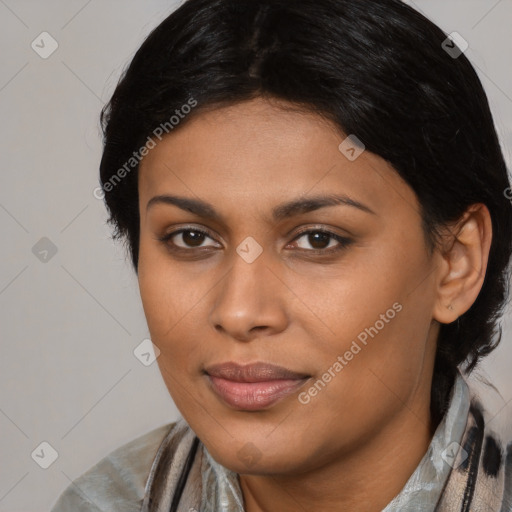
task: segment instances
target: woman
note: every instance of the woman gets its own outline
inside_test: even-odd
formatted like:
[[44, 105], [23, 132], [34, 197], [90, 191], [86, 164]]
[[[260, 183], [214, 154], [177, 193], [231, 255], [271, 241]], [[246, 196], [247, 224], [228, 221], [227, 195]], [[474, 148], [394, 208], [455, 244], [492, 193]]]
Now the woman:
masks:
[[416, 11], [398, 0], [187, 0], [151, 33], [134, 57], [102, 115], [105, 136], [100, 191], [108, 208], [115, 238], [126, 240], [138, 278], [143, 306], [163, 379], [183, 418], [124, 445], [81, 476], [62, 495], [52, 511], [330, 511], [512, 511], [512, 446], [510, 428], [498, 427], [465, 379], [500, 340], [499, 317], [506, 302], [512, 244], [512, 209], [507, 172], [484, 91], [470, 63], [452, 39]]

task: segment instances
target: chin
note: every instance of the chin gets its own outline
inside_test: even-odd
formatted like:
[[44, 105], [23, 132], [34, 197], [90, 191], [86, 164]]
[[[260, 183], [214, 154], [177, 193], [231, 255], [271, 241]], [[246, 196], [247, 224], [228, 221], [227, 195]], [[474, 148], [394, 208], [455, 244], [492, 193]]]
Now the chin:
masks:
[[216, 443], [215, 447], [205, 446], [214, 460], [226, 468], [239, 474], [264, 475], [273, 475], [299, 473], [305, 469], [300, 470], [304, 464], [304, 453], [298, 451], [296, 442], [285, 445], [280, 439], [277, 443], [270, 442], [264, 438], [255, 440], [248, 436], [245, 441], [233, 441], [229, 443]]

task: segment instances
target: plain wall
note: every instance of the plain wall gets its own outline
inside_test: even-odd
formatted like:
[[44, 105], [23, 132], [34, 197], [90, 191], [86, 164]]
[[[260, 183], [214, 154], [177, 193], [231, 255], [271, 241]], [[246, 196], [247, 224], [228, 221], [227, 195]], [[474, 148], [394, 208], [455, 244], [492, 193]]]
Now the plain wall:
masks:
[[[120, 74], [146, 35], [176, 7], [177, 3], [163, 0], [44, 0], [0, 0], [0, 37], [2, 64], [0, 68], [0, 103], [2, 163], [0, 197], [0, 225], [2, 232], [0, 277], [1, 381], [0, 412], [0, 511], [48, 511], [64, 487], [113, 449], [146, 432], [179, 417], [155, 363], [145, 367], [132, 352], [149, 335], [134, 274], [121, 246], [112, 243], [103, 203], [92, 194], [98, 183], [98, 166], [102, 154], [98, 113], [113, 91]], [[511, 160], [512, 136], [512, 74], [510, 69], [512, 6], [511, 0], [418, 0], [411, 3], [448, 32], [457, 31], [469, 42], [468, 56], [474, 64], [488, 94], [508, 164]], [[496, 384], [506, 402], [511, 401], [512, 317], [510, 306], [504, 321], [504, 338], [499, 348], [485, 361], [480, 372]], [[58, 459], [46, 470], [39, 467], [30, 455], [45, 440], [58, 451]], [[30, 46], [44, 30], [58, 42], [58, 49], [44, 60]], [[32, 247], [49, 251], [46, 262], [38, 259]], [[45, 39], [45, 52], [50, 48], [50, 39]]]

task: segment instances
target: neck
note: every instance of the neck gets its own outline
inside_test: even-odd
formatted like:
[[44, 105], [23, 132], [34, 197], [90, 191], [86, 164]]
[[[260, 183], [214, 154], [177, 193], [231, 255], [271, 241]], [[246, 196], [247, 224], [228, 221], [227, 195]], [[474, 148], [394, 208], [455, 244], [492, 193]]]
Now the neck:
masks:
[[240, 483], [244, 498], [246, 512], [295, 512], [299, 510], [322, 510], [322, 512], [338, 512], [344, 510], [358, 510], [358, 512], [380, 512], [401, 491], [427, 451], [437, 424], [433, 426], [428, 406], [420, 410], [405, 406], [400, 414], [378, 432], [370, 441], [364, 442], [355, 449], [318, 468], [296, 475], [289, 476], [277, 475], [240, 475]]

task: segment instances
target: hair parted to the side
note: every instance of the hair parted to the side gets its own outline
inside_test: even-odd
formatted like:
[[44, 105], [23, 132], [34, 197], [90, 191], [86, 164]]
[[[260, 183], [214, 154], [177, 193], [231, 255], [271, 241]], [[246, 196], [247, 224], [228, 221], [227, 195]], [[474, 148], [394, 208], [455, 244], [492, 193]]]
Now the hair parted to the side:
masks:
[[[505, 192], [511, 186], [485, 93], [475, 71], [464, 54], [454, 59], [441, 46], [447, 35], [424, 16], [398, 0], [187, 0], [151, 32], [134, 57], [101, 115], [104, 138], [104, 150], [100, 168], [101, 185], [105, 185], [157, 128], [192, 98], [198, 105], [181, 119], [175, 130], [206, 109], [235, 104], [259, 96], [288, 101], [290, 106], [317, 113], [335, 123], [344, 134], [356, 134], [370, 151], [387, 160], [414, 191], [420, 204], [427, 247], [431, 252], [439, 241], [440, 228], [459, 219], [471, 204], [484, 203], [491, 213], [493, 237], [484, 285], [473, 306], [454, 323], [441, 325], [432, 386], [431, 411], [436, 424], [445, 412], [458, 365], [469, 375], [479, 361], [497, 346], [502, 336], [499, 321], [507, 301], [512, 247], [512, 205]], [[139, 227], [137, 166], [104, 195], [115, 239], [125, 240], [136, 273], [138, 269]]]

